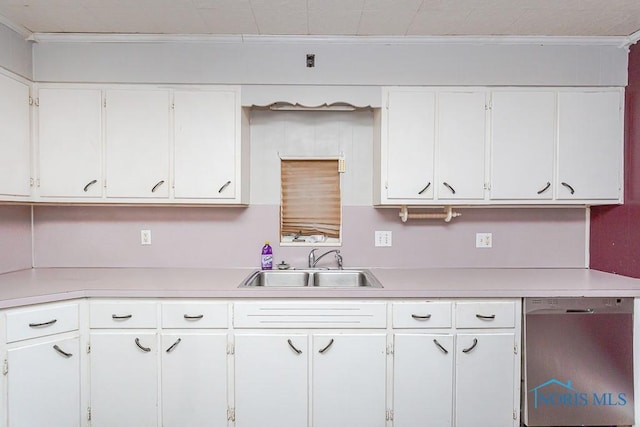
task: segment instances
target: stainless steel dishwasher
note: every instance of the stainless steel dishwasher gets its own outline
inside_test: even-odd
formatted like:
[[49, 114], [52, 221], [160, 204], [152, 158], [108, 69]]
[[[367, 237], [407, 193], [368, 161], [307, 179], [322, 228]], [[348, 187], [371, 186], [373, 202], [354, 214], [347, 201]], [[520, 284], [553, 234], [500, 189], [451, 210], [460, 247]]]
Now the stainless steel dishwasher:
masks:
[[633, 363], [633, 298], [524, 298], [524, 376], [523, 399], [524, 425], [529, 426], [628, 426], [634, 424]]

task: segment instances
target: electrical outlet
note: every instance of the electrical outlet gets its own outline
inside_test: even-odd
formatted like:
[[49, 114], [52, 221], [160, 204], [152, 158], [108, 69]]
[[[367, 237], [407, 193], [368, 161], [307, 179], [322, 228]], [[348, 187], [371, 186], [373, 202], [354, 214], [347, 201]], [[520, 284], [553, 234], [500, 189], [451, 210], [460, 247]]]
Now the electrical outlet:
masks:
[[141, 230], [141, 245], [151, 245], [151, 230]]
[[392, 232], [390, 231], [375, 231], [375, 246], [378, 247], [391, 247], [392, 245]]
[[491, 248], [492, 246], [492, 233], [476, 233], [476, 248]]

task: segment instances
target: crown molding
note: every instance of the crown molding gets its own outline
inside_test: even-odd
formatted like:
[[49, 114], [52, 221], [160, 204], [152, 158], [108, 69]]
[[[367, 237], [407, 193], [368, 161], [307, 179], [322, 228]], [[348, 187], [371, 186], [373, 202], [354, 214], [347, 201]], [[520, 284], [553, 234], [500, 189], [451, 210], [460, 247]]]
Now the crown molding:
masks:
[[33, 33], [25, 27], [20, 25], [16, 24], [4, 16], [0, 14], [0, 24], [1, 24], [12, 30], [28, 40], [32, 37]]

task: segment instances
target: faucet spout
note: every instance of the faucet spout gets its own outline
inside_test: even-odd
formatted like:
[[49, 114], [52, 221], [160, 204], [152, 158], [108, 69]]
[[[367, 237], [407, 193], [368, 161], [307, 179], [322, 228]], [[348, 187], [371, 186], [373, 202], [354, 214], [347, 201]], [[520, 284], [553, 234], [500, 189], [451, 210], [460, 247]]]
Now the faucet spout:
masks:
[[336, 261], [339, 269], [343, 270], [343, 259], [338, 249], [329, 250], [317, 257], [316, 257], [314, 252], [318, 250], [314, 248], [310, 252], [308, 258], [308, 262], [309, 268], [315, 268], [317, 263], [325, 256], [331, 253], [335, 253]]

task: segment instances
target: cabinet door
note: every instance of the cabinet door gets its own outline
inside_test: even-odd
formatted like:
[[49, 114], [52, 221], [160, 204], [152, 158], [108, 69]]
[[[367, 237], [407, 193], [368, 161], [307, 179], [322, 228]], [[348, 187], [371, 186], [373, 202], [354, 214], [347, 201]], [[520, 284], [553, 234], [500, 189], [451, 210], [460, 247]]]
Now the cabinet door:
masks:
[[91, 427], [148, 427], [157, 426], [158, 387], [157, 336], [152, 332], [91, 332], [90, 337], [91, 341], [90, 366], [90, 392], [92, 420]]
[[496, 92], [492, 93], [491, 124], [492, 143], [491, 152], [491, 199], [497, 200], [502, 199], [541, 199], [550, 200], [553, 196], [553, 174], [556, 120], [556, 96], [554, 92], [530, 92]]
[[0, 129], [0, 178], [0, 194], [15, 196], [29, 196], [31, 175], [30, 170], [30, 122], [29, 89], [27, 85], [0, 74], [0, 115], [2, 122]]
[[306, 334], [265, 333], [263, 334], [236, 334], [235, 339], [235, 403], [236, 427], [300, 427], [308, 425], [308, 338]]
[[484, 199], [485, 174], [486, 96], [485, 92], [445, 92], [439, 94], [438, 107], [438, 177], [437, 198], [443, 200], [470, 199]]
[[107, 90], [106, 95], [106, 175], [107, 197], [134, 198], [167, 198], [169, 194], [169, 90]]
[[618, 200], [621, 196], [623, 137], [621, 92], [617, 91], [605, 92], [560, 92], [558, 104], [559, 111], [558, 128], [559, 137], [558, 146], [558, 183], [557, 187], [558, 199], [601, 200], [605, 199]]
[[174, 95], [175, 117], [175, 198], [211, 198], [232, 200], [236, 198], [236, 190], [241, 187], [236, 181], [237, 177], [236, 170], [239, 166], [237, 154], [237, 128], [239, 109], [235, 91], [176, 91]]
[[393, 377], [394, 397], [394, 427], [422, 427], [431, 425], [441, 427], [452, 426], [453, 408], [453, 361], [455, 352], [453, 335], [447, 334], [420, 334], [416, 333], [394, 335], [394, 373]]
[[456, 427], [514, 427], [518, 425], [515, 413], [519, 410], [518, 397], [516, 391], [516, 383], [521, 380], [515, 377], [516, 368], [515, 364], [520, 362], [514, 351], [516, 340], [515, 333], [480, 333], [476, 334], [466, 333], [457, 335], [456, 350], [455, 423]]
[[406, 91], [398, 90], [389, 92], [388, 97], [386, 148], [386, 161], [387, 167], [386, 186], [388, 199], [405, 199], [426, 200], [433, 199], [434, 177], [435, 116], [435, 93], [423, 91]]
[[102, 98], [101, 91], [96, 89], [73, 89], [41, 88], [38, 92], [39, 106], [38, 110], [39, 185], [39, 195], [46, 197], [101, 197], [103, 187], [101, 166], [102, 150]]
[[318, 334], [313, 336], [312, 415], [314, 427], [385, 427], [386, 393], [386, 334]]
[[81, 425], [80, 396], [80, 347], [78, 337], [13, 348], [8, 351], [8, 361], [7, 390], [9, 427], [58, 426], [72, 427]]
[[162, 413], [162, 427], [204, 426], [215, 427], [227, 427], [227, 335], [223, 333], [163, 333], [161, 341]]

